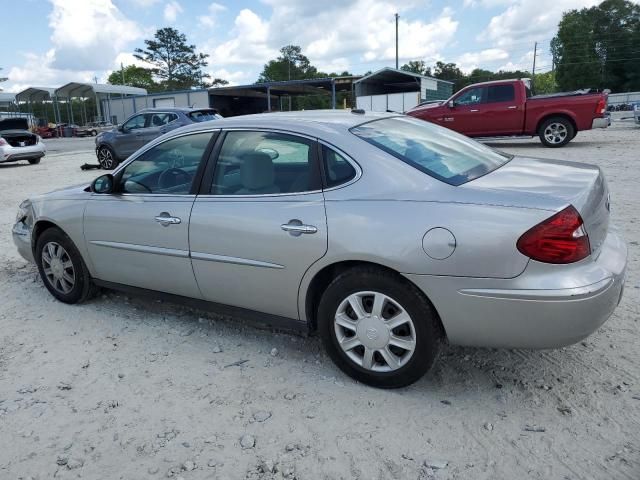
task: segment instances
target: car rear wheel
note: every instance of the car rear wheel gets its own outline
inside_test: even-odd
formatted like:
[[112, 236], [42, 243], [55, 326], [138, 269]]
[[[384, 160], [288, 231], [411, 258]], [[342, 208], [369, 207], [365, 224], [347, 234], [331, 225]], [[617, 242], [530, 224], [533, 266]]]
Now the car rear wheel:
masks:
[[106, 170], [111, 170], [115, 168], [118, 164], [118, 163], [112, 150], [108, 146], [104, 146], [104, 145], [99, 147], [97, 154], [98, 161], [102, 168]]
[[553, 117], [543, 122], [539, 129], [539, 136], [541, 141], [544, 146], [554, 148], [561, 147], [565, 145], [575, 137], [575, 130], [572, 124], [568, 119], [560, 117]]
[[38, 269], [45, 286], [54, 297], [62, 302], [72, 304], [84, 301], [92, 296], [96, 289], [91, 280], [89, 272], [79, 252], [69, 237], [63, 232], [56, 228], [49, 228], [42, 233], [36, 243], [35, 257]]
[[35, 159], [30, 159], [28, 160], [29, 164], [36, 165], [34, 164], [39, 164], [41, 159], [39, 158], [33, 158]]
[[318, 329], [324, 345], [330, 357], [343, 372], [355, 379], [372, 386], [383, 388], [396, 388], [406, 386], [421, 378], [432, 366], [437, 356], [441, 341], [441, 332], [437, 315], [432, 305], [416, 287], [401, 277], [385, 271], [367, 267], [349, 270], [337, 276], [326, 289], [320, 301], [318, 312]]
[[90, 132], [91, 136], [97, 136], [97, 131], [95, 130], [93, 130]]

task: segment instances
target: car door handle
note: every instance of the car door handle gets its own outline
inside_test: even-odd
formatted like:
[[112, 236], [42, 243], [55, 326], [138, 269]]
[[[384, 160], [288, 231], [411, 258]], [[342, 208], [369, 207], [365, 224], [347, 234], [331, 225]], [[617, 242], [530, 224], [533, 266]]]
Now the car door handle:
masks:
[[480, 110], [476, 109], [471, 109], [470, 112], [477, 112]]
[[168, 212], [162, 212], [161, 214], [155, 217], [155, 220], [163, 226], [167, 226], [172, 225], [179, 224], [181, 223], [181, 219], [179, 217], [175, 217], [171, 216]]
[[299, 236], [303, 234], [314, 234], [318, 231], [317, 227], [310, 225], [304, 225], [301, 221], [296, 219], [292, 219], [286, 224], [281, 224], [281, 229], [289, 233], [293, 236]]
[[510, 106], [506, 108], [510, 109], [516, 109], [519, 107], [515, 106]]

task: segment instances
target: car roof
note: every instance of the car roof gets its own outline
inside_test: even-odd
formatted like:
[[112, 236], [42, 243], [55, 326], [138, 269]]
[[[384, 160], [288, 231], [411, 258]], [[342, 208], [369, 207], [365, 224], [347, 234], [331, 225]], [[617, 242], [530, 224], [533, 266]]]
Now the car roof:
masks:
[[151, 107], [145, 108], [140, 110], [136, 112], [136, 114], [141, 113], [164, 112], [190, 112], [204, 110], [216, 110], [215, 108], [207, 107], [201, 107], [197, 108], [193, 107], [167, 107], [165, 108], [161, 107]]
[[321, 132], [343, 132], [355, 126], [374, 120], [393, 117], [400, 114], [393, 113], [373, 112], [360, 110], [352, 111], [335, 109], [337, 110], [319, 110], [265, 113], [239, 116], [207, 121], [183, 127], [180, 131], [195, 131], [206, 130], [212, 127], [225, 128], [262, 128], [281, 129], [321, 136]]

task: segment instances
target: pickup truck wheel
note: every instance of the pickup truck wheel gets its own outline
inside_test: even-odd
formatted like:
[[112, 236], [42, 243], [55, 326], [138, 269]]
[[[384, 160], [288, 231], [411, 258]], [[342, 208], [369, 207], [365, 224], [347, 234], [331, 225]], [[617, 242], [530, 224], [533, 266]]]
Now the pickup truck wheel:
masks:
[[106, 170], [111, 170], [115, 168], [118, 164], [118, 162], [114, 155], [112, 150], [107, 146], [103, 145], [98, 148], [97, 155], [98, 161], [102, 168]]
[[325, 290], [318, 306], [318, 331], [327, 352], [336, 365], [349, 376], [368, 385], [381, 388], [397, 388], [406, 386], [416, 381], [428, 371], [436, 359], [441, 342], [441, 336], [437, 314], [429, 302], [417, 288], [400, 277], [388, 272], [368, 267], [361, 267], [349, 270], [337, 276]]
[[574, 138], [575, 134], [574, 127], [570, 121], [561, 117], [552, 117], [541, 124], [539, 131], [539, 136], [541, 141], [544, 146], [554, 148], [561, 147], [565, 145]]

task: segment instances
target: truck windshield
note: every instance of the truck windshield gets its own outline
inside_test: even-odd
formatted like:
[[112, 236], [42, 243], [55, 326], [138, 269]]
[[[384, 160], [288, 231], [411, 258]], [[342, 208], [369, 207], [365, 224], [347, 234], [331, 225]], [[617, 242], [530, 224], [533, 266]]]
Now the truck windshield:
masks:
[[369, 122], [349, 129], [353, 134], [419, 170], [435, 178], [451, 185], [458, 186], [488, 173], [507, 163], [513, 157], [494, 150], [455, 132], [424, 121], [403, 116], [386, 118]]

